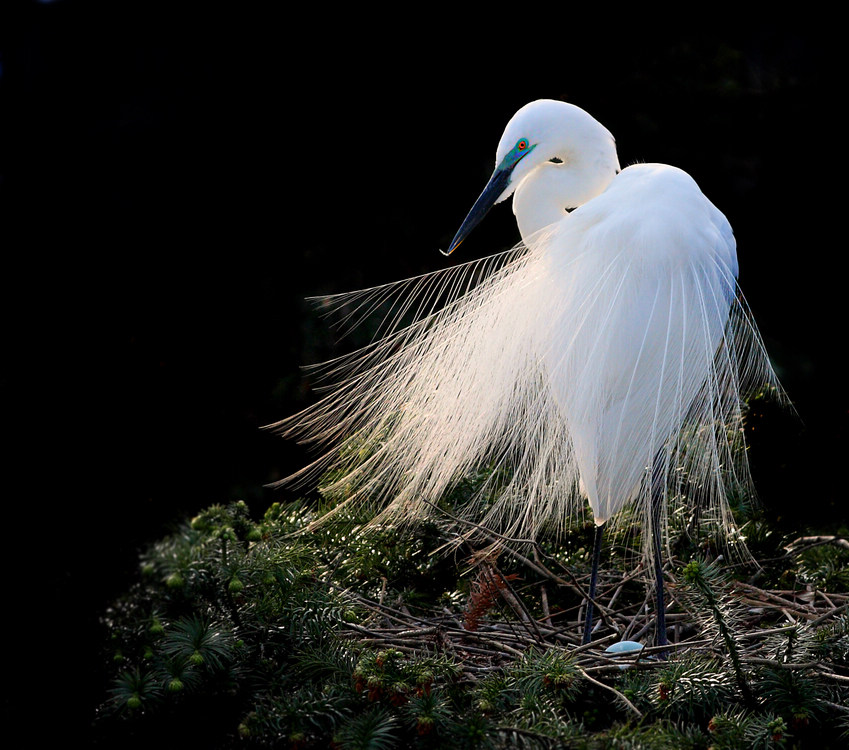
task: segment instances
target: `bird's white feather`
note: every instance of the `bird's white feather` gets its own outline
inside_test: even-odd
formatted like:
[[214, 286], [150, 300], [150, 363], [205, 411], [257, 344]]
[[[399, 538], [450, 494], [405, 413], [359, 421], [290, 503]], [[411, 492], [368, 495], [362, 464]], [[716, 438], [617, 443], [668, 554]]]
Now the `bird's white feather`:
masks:
[[[378, 306], [391, 308], [385, 331], [373, 344], [323, 368], [330, 383], [328, 395], [307, 410], [274, 426], [289, 435], [318, 443], [325, 452], [311, 468], [316, 471], [334, 470], [330, 491], [345, 499], [339, 504], [364, 503], [379, 507], [375, 523], [421, 518], [456, 483], [483, 466], [493, 468], [492, 482], [466, 510], [476, 523], [509, 536], [534, 537], [542, 528], [561, 529], [589, 504], [596, 523], [615, 521], [622, 508], [633, 507], [647, 520], [651, 509], [651, 473], [661, 471], [667, 499], [711, 507], [728, 522], [727, 487], [749, 483], [741, 427], [746, 394], [756, 387], [778, 385], [754, 323], [738, 289], [736, 248], [729, 224], [685, 172], [661, 165], [635, 165], [605, 179], [609, 187], [561, 219], [527, 235], [511, 252], [382, 287], [335, 297], [327, 304], [359, 316]], [[515, 206], [521, 215], [521, 192], [554, 171], [527, 160]]]

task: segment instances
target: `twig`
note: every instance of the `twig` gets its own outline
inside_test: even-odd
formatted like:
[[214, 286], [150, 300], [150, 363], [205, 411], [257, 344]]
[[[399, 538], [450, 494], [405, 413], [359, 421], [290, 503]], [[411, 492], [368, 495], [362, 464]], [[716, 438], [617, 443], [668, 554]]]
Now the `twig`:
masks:
[[595, 679], [591, 676], [583, 669], [580, 667], [576, 667], [588, 681], [614, 694], [616, 698], [632, 711], [635, 713], [638, 718], [642, 718], [643, 715], [626, 696], [611, 686], [605, 684]]
[[808, 622], [808, 626], [812, 627], [832, 617], [838, 613], [845, 610], [849, 607], [849, 601], [847, 603], [834, 608], [834, 609]]
[[543, 613], [543, 621], [550, 622], [552, 617], [549, 606], [547, 590], [545, 584], [540, 585], [541, 602], [541, 606]]
[[816, 618], [816, 614], [806, 610], [814, 609], [811, 605], [801, 605], [773, 592], [764, 590], [740, 581], [733, 581], [735, 587], [749, 591], [762, 598], [758, 600], [745, 599], [741, 600], [751, 606], [757, 606], [764, 607], [768, 606], [767, 601], [762, 601], [765, 599], [779, 605], [778, 609], [792, 620], [793, 617], [811, 620]]
[[574, 655], [595, 648], [606, 642], [614, 640], [619, 637], [615, 632], [607, 636], [597, 639], [589, 643], [581, 645], [571, 650], [571, 654]]
[[784, 626], [768, 629], [764, 629], [740, 633], [737, 637], [744, 639], [757, 638], [769, 635], [772, 635], [797, 630], [799, 626], [793, 625]]
[[756, 664], [778, 668], [792, 670], [816, 669], [821, 666], [820, 662], [785, 662], [758, 657], [742, 656], [740, 660], [747, 663]]
[[[543, 614], [543, 621], [551, 623], [551, 614], [549, 604], [547, 587], [544, 583], [540, 583], [540, 593], [541, 607]], [[537, 547], [535, 545], [533, 552], [535, 565], [539, 565], [539, 552]]]
[[[629, 625], [627, 626], [622, 634], [622, 638], [626, 639], [630, 637], [629, 634], [636, 626], [637, 618], [647, 609], [650, 596], [650, 594], [646, 594], [643, 604], [640, 606], [631, 619]], [[640, 633], [644, 632], [647, 628], [643, 628]]]
[[540, 632], [535, 619], [531, 615], [524, 603], [516, 593], [509, 581], [497, 568], [494, 564], [490, 564], [493, 571], [498, 577], [503, 585], [500, 589], [501, 594], [519, 616], [519, 617], [532, 636], [536, 636], [540, 643], [544, 640]]
[[586, 598], [586, 592], [575, 582], [573, 577], [573, 584], [567, 581], [550, 570], [540, 561], [533, 561], [515, 550], [511, 548], [506, 548], [505, 551], [525, 566], [536, 572], [544, 578], [551, 580], [559, 585], [569, 589], [582, 598]]
[[[426, 499], [422, 499], [422, 502], [432, 508], [440, 514], [459, 524], [469, 526], [480, 532], [485, 536], [497, 542], [504, 544], [518, 544], [531, 545], [535, 543], [530, 539], [515, 539], [500, 534], [472, 521], [458, 517]], [[460, 535], [461, 541], [468, 541], [467, 537]], [[445, 547], [450, 545], [448, 544], [442, 546]]]
[[[482, 641], [493, 646], [496, 650], [511, 654], [520, 658], [524, 658], [525, 652], [516, 649], [496, 639], [491, 638], [489, 639], [481, 638], [479, 634], [469, 632], [465, 638], [477, 641]], [[458, 648], [464, 648], [463, 644], [458, 646]]]
[[[840, 675], [822, 670], [819, 670], [819, 674], [824, 677], [838, 681], [843, 682], [849, 683], [849, 676]], [[849, 711], [849, 708], [844, 707], [844, 710]]]
[[[788, 552], [794, 554], [809, 548], [826, 544], [833, 544], [844, 549], [849, 549], [849, 540], [839, 536], [833, 535], [818, 535], [814, 536], [807, 536], [798, 538], [785, 547]], [[804, 545], [802, 550], [797, 548]]]

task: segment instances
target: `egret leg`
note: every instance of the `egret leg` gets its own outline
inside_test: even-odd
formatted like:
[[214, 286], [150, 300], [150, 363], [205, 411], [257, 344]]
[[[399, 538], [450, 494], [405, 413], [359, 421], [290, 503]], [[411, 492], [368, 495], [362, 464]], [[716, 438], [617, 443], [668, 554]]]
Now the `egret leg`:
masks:
[[593, 622], [594, 608], [593, 601], [596, 595], [597, 580], [601, 549], [601, 545], [603, 533], [603, 523], [595, 526], [593, 553], [591, 576], [584, 627], [583, 644], [589, 643], [591, 639], [591, 634]]
[[[656, 604], [656, 646], [668, 646], [666, 630], [664, 585], [662, 561], [661, 524], [662, 504], [664, 500], [663, 464], [659, 452], [654, 461], [652, 482], [651, 513], [651, 527], [654, 563]], [[665, 657], [666, 651], [659, 653], [660, 657]]]
[[666, 630], [664, 585], [661, 553], [660, 530], [660, 514], [657, 510], [652, 517], [652, 529], [654, 548], [654, 564], [656, 595], [656, 645], [661, 646], [668, 645]]

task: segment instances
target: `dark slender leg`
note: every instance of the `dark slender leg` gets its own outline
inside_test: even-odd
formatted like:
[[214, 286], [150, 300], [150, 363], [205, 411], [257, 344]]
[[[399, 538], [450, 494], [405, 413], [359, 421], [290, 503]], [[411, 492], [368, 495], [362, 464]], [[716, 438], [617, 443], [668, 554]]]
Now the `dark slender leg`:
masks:
[[583, 644], [589, 643], [591, 639], [591, 634], [593, 622], [594, 606], [593, 601], [596, 595], [597, 580], [603, 532], [603, 524], [598, 524], [595, 529], [592, 566], [590, 583], [584, 628]]
[[654, 512], [652, 516], [652, 529], [654, 548], [654, 565], [656, 593], [656, 645], [661, 646], [668, 645], [666, 630], [665, 616], [664, 585], [661, 552], [660, 527], [660, 512]]
[[[654, 460], [652, 481], [651, 516], [651, 527], [653, 550], [656, 596], [656, 646], [668, 646], [665, 617], [664, 586], [662, 562], [661, 525], [662, 505], [664, 498], [664, 492], [663, 465], [660, 452]], [[663, 659], [666, 655], [666, 651], [659, 654]]]

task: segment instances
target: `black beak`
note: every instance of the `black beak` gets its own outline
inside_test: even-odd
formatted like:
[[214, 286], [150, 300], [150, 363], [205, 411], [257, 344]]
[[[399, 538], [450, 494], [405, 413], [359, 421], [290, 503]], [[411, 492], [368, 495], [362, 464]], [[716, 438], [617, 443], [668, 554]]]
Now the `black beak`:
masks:
[[483, 191], [473, 206], [457, 232], [448, 250], [441, 252], [446, 256], [450, 255], [462, 242], [472, 230], [486, 215], [502, 194], [509, 184], [512, 168], [498, 167], [493, 173]]

